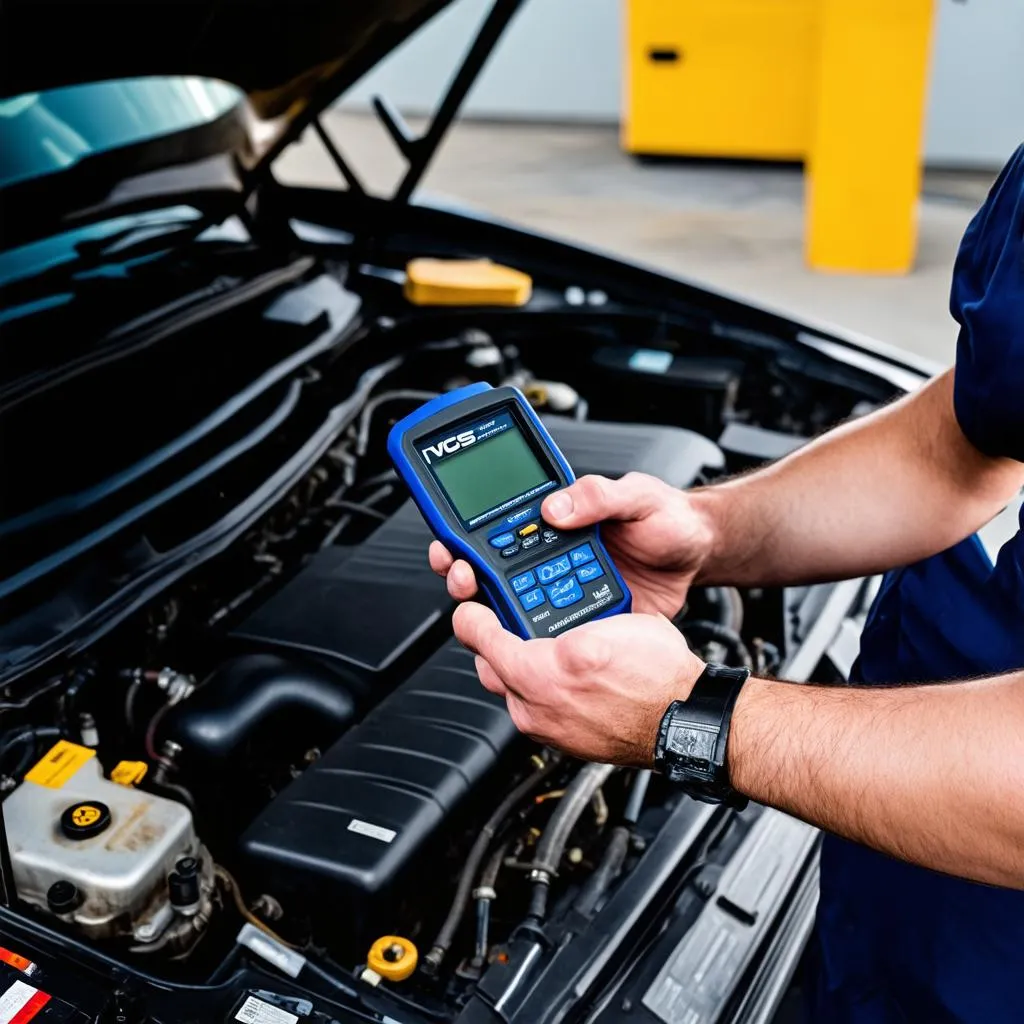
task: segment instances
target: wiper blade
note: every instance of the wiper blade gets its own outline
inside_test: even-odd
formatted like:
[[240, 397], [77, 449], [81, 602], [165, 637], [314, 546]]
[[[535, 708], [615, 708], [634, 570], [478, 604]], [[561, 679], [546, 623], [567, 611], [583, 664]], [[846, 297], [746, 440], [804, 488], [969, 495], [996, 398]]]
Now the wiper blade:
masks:
[[98, 239], [85, 239], [75, 244], [74, 248], [83, 264], [90, 265], [112, 261], [120, 262], [161, 251], [195, 239], [216, 222], [211, 218], [201, 217], [193, 220], [155, 224], [144, 224], [134, 225]]
[[118, 265], [180, 245], [196, 238], [215, 224], [224, 220], [224, 212], [200, 214], [190, 208], [183, 211], [164, 210], [158, 213], [125, 215], [106, 222], [73, 227], [15, 248], [0, 251], [0, 288], [7, 290], [32, 282], [31, 289], [37, 288], [36, 282], [67, 281], [76, 275], [100, 267]]

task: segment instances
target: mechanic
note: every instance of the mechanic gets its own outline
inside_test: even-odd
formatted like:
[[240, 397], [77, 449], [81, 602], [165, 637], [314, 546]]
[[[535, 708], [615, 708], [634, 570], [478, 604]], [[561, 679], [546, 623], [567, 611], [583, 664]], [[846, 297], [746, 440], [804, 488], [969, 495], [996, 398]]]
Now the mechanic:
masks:
[[[955, 368], [887, 408], [840, 426], [770, 468], [686, 494], [637, 473], [616, 482], [590, 476], [546, 500], [542, 514], [556, 528], [609, 521], [602, 535], [634, 594], [636, 614], [587, 623], [555, 639], [523, 641], [502, 629], [492, 611], [471, 600], [455, 611], [455, 633], [475, 653], [483, 686], [506, 699], [515, 724], [524, 732], [588, 760], [651, 766], [661, 721], [671, 701], [684, 700], [705, 667], [670, 623], [693, 584], [773, 585], [809, 583], [888, 572], [866, 624], [852, 687], [815, 686], [752, 678], [741, 687], [733, 711], [724, 768], [734, 789], [827, 830], [823, 851], [812, 1001], [814, 1019], [823, 1022], [1016, 1022], [1024, 1020], [1019, 978], [1024, 964], [1024, 654], [1024, 530], [1003, 546], [994, 567], [974, 533], [1024, 486], [1024, 146], [1009, 162], [965, 234], [954, 272], [951, 311], [961, 326]], [[455, 598], [467, 602], [477, 591], [471, 568], [434, 543], [429, 558]]]

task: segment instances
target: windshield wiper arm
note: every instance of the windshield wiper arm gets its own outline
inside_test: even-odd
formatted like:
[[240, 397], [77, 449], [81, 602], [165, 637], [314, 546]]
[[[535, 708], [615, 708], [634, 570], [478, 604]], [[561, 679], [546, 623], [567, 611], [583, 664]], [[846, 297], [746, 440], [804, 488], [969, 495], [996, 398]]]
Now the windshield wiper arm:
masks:
[[[76, 243], [74, 247], [82, 263], [88, 265], [124, 261], [167, 249], [193, 240], [215, 223], [215, 219], [210, 217], [200, 217], [176, 222], [154, 223], [133, 225], [98, 239], [87, 239]], [[79, 269], [81, 264], [75, 263], [75, 270]]]

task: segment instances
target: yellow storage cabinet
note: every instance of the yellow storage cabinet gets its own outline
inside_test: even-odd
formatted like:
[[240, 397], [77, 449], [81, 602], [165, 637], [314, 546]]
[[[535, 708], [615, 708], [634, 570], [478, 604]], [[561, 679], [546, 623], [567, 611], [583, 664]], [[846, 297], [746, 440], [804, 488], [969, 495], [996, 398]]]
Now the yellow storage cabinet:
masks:
[[625, 150], [640, 155], [688, 155], [781, 160], [802, 160], [808, 152], [814, 117], [819, 0], [625, 0], [626, 71], [623, 140]]
[[807, 168], [807, 262], [814, 268], [823, 271], [901, 274], [913, 269], [917, 245], [917, 212], [922, 173], [921, 161], [935, 0], [819, 0], [821, 21], [818, 67], [813, 88], [816, 109]]

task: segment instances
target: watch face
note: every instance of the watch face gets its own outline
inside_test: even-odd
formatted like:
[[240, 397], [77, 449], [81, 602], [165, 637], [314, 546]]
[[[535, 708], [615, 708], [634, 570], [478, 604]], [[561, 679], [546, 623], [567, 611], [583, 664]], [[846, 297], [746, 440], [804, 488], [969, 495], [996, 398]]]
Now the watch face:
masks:
[[717, 729], [712, 729], [698, 723], [683, 722], [675, 721], [667, 736], [666, 751], [676, 768], [689, 774], [701, 776], [710, 781], [714, 779], [714, 753], [719, 733]]

